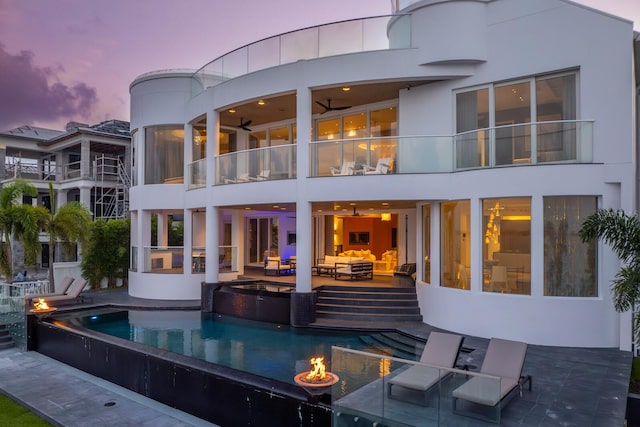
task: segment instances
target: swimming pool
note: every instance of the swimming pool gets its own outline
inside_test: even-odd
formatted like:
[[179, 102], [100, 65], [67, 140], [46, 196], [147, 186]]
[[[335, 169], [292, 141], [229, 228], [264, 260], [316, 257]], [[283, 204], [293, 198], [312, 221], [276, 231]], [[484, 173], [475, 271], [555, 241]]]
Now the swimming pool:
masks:
[[277, 324], [253, 321], [197, 311], [164, 310], [128, 310], [124, 311], [78, 314], [72, 322], [88, 329], [143, 344], [272, 379], [293, 384], [294, 375], [309, 369], [309, 358], [320, 355], [325, 356], [328, 370], [330, 370], [331, 345], [360, 350], [380, 352], [380, 348], [371, 345], [373, 334], [364, 332], [349, 332], [315, 329], [303, 329]]

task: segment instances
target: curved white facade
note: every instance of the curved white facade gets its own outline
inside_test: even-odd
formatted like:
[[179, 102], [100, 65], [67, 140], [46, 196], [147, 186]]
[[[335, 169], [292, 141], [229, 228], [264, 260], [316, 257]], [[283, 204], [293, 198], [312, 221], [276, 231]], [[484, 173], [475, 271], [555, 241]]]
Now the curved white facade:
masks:
[[[630, 315], [615, 313], [608, 285], [621, 265], [605, 245], [582, 246], [573, 234], [581, 219], [596, 208], [636, 210], [635, 86], [632, 23], [561, 0], [527, 1], [523, 0], [415, 2], [388, 22], [389, 48], [343, 52], [323, 47], [323, 28], [278, 37], [279, 59], [292, 42], [317, 37], [318, 53], [274, 66], [263, 58], [275, 50], [269, 39], [222, 57], [198, 72], [172, 71], [141, 75], [131, 85], [131, 128], [134, 133], [136, 184], [131, 190], [133, 260], [129, 280], [130, 295], [146, 298], [199, 299], [201, 281], [214, 282], [241, 275], [246, 266], [259, 265], [268, 251], [283, 258], [297, 255], [296, 292], [311, 293], [311, 268], [319, 257], [358, 243], [349, 241], [366, 235], [369, 251], [381, 262], [394, 253], [394, 263], [416, 262], [418, 294], [424, 321], [434, 326], [476, 336], [515, 339], [541, 345], [631, 348]], [[350, 175], [333, 177], [329, 168], [343, 165], [354, 162]], [[392, 222], [384, 223], [380, 213], [393, 213]], [[182, 242], [171, 244], [172, 236], [182, 233]], [[383, 271], [391, 266], [386, 261], [375, 264]], [[171, 230], [170, 224], [181, 223], [182, 229]], [[330, 31], [348, 31], [334, 25]]]

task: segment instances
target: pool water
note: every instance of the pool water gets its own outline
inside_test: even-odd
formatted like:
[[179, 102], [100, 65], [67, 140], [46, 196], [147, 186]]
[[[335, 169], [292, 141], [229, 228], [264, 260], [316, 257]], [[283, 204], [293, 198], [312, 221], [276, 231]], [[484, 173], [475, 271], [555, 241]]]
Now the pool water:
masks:
[[291, 383], [296, 373], [310, 370], [309, 358], [324, 355], [327, 368], [330, 372], [331, 346], [336, 346], [365, 351], [377, 351], [365, 342], [371, 342], [369, 333], [295, 328], [288, 326], [221, 316], [217, 314], [174, 310], [161, 311], [139, 310], [129, 310], [81, 316], [77, 318], [83, 327], [106, 334], [129, 340], [273, 379]]

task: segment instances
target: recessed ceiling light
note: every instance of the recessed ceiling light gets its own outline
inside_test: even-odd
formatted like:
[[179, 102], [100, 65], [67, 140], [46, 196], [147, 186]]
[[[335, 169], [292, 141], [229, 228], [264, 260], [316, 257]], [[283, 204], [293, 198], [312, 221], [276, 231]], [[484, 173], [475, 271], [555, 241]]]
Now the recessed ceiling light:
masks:
[[261, 105], [265, 105], [265, 101], [263, 100], [259, 100], [257, 103], [257, 104], [263, 106]]
[[233, 114], [234, 113], [237, 111], [234, 109], [229, 109], [228, 112]]
[[323, 212], [323, 210], [322, 209], [318, 209], [317, 212]]
[[246, 207], [243, 209], [247, 210], [251, 210], [251, 208], [250, 207]]
[[354, 202], [348, 204], [351, 206], [356, 206], [356, 203], [352, 203]]
[[279, 205], [273, 205], [273, 208], [279, 208]]
[[283, 211], [287, 209], [285, 207], [281, 207], [283, 208], [281, 208], [279, 209]]
[[385, 202], [384, 203], [383, 201], [382, 206], [389, 206], [389, 203]]
[[342, 91], [345, 91], [346, 92], [351, 90], [351, 88], [349, 87], [342, 87]]

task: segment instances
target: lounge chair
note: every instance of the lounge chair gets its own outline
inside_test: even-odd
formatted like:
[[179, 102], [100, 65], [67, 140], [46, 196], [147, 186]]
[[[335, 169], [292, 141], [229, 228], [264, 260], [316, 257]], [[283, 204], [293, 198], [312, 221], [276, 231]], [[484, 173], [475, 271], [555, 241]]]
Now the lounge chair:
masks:
[[249, 174], [247, 173], [240, 173], [242, 174], [238, 175], [236, 179], [226, 178], [224, 179], [224, 183], [226, 184], [230, 183], [234, 183], [249, 182]]
[[33, 302], [33, 300], [39, 298], [48, 298], [53, 296], [64, 295], [68, 290], [75, 278], [67, 276], [60, 282], [59, 287], [60, 291], [51, 293], [43, 294], [36, 294], [28, 295], [28, 298], [31, 298]]
[[[82, 278], [74, 280], [67, 290], [65, 294], [61, 295], [47, 296], [43, 297], [47, 303], [55, 303], [55, 305], [58, 305], [66, 303], [84, 302], [86, 298], [80, 294], [86, 285], [86, 280]], [[32, 298], [32, 302], [37, 302], [38, 298]]]
[[413, 365], [389, 380], [387, 388], [389, 398], [398, 398], [392, 395], [392, 391], [394, 386], [406, 388], [424, 393], [425, 403], [428, 395], [428, 392], [450, 373], [447, 370], [438, 368], [453, 368], [457, 360], [464, 338], [463, 336], [453, 334], [438, 332], [431, 332], [427, 341], [420, 359], [421, 362], [432, 366], [417, 365]]
[[[523, 377], [522, 372], [527, 349], [527, 344], [523, 342], [492, 338], [489, 343], [480, 372], [487, 375], [500, 378], [499, 391], [498, 394], [496, 379], [484, 376], [475, 376], [453, 391], [453, 412], [500, 424], [501, 409], [514, 397], [516, 390], [522, 397], [522, 388], [526, 382], [530, 392], [532, 379], [530, 375]], [[479, 413], [467, 411], [461, 411], [458, 406], [461, 400], [495, 408], [495, 417], [490, 417]]]
[[337, 168], [331, 167], [330, 171], [332, 176], [354, 175], [355, 161], [347, 161], [349, 162], [344, 162], [340, 168], [339, 169]]
[[283, 263], [280, 257], [266, 257], [265, 262], [264, 272], [265, 276], [270, 272], [275, 272], [275, 276], [279, 276], [284, 273], [291, 274], [291, 265]]
[[363, 168], [363, 175], [380, 174], [388, 174], [390, 167], [391, 158], [379, 158], [375, 168], [370, 166], [364, 165]]
[[250, 176], [247, 178], [251, 181], [262, 181], [269, 180], [270, 172], [270, 170], [266, 169], [268, 170], [262, 170], [256, 177], [252, 177]]

